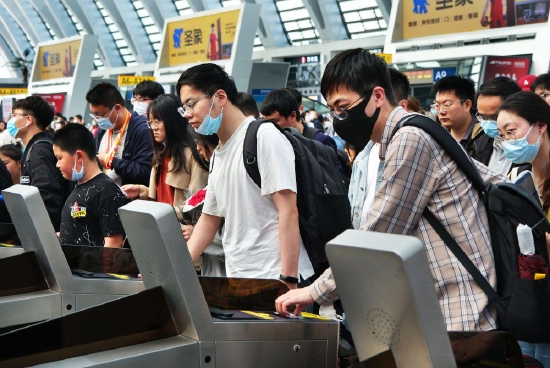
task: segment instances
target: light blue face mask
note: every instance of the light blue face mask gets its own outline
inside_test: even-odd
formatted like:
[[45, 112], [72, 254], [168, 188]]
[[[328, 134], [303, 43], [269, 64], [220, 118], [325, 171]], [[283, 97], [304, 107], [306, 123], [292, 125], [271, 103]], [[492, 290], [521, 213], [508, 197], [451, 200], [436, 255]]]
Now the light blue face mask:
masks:
[[430, 113], [435, 116], [437, 116], [437, 111], [434, 109], [430, 109]]
[[485, 133], [486, 134], [491, 138], [495, 138], [499, 133], [496, 120], [484, 120], [482, 121], [481, 122], [481, 127]]
[[73, 168], [72, 171], [71, 181], [79, 181], [83, 178], [84, 172], [84, 163], [82, 163], [82, 166], [80, 171], [78, 173], [76, 170], [76, 165], [77, 163], [76, 158], [76, 154], [75, 156], [75, 163]]
[[534, 126], [533, 124], [526, 135], [522, 138], [514, 140], [506, 140], [502, 142], [504, 154], [512, 163], [518, 164], [527, 163], [531, 163], [535, 158], [539, 150], [540, 146], [540, 139], [542, 135], [539, 136], [539, 138], [535, 144], [531, 145], [528, 143], [527, 138]]
[[11, 117], [7, 123], [6, 125], [6, 129], [11, 137], [15, 139], [20, 129], [24, 128], [28, 126], [28, 124], [21, 128], [17, 128], [15, 124], [16, 121], [20, 118], [24, 117], [25, 116], [20, 116], [19, 118], [15, 117]]
[[[110, 118], [111, 115], [114, 110], [114, 107], [109, 114], [109, 116], [108, 117], [104, 117], [98, 118], [96, 116], [96, 121], [99, 127], [104, 130], [109, 130], [114, 128], [116, 124], [114, 123], [111, 123]], [[115, 121], [118, 119], [118, 113]]]
[[223, 116], [223, 107], [221, 108], [221, 112], [217, 118], [212, 118], [210, 114], [212, 110], [215, 98], [214, 96], [209, 113], [205, 117], [201, 125], [196, 130], [196, 132], [202, 135], [212, 135], [217, 133], [221, 125], [222, 120]]

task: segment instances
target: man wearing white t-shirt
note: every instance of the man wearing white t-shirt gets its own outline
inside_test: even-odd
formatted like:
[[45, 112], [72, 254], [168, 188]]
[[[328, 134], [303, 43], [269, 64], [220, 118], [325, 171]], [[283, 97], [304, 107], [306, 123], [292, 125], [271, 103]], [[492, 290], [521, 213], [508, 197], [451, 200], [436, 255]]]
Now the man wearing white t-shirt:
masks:
[[219, 227], [221, 218], [225, 218], [225, 230], [222, 241], [226, 258], [227, 277], [282, 279], [290, 288], [296, 288], [299, 278], [306, 279], [313, 274], [313, 268], [300, 238], [296, 200], [296, 181], [294, 165], [294, 153], [288, 140], [270, 124], [261, 125], [257, 134], [259, 166], [262, 185], [260, 189], [247, 174], [243, 161], [243, 143], [248, 126], [253, 119], [245, 117], [236, 104], [238, 93], [233, 80], [219, 65], [207, 63], [195, 66], [185, 71], [178, 80], [177, 90], [183, 105], [180, 112], [189, 120], [189, 124], [200, 134], [206, 135], [217, 134], [220, 142], [210, 161], [210, 173], [207, 192], [202, 214], [188, 243], [189, 250], [193, 260], [197, 260], [210, 243]]

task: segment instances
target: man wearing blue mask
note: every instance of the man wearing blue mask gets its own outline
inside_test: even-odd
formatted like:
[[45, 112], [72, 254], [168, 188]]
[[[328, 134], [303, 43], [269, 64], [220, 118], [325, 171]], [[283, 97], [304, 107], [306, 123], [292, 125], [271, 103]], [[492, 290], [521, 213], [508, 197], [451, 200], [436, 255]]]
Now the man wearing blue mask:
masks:
[[146, 121], [146, 117], [133, 112], [128, 111], [124, 105], [124, 100], [118, 89], [110, 83], [102, 82], [93, 87], [87, 92], [86, 99], [90, 104], [90, 116], [97, 121], [99, 128], [95, 138], [98, 152], [97, 157], [105, 173], [119, 185], [130, 184], [137, 184], [148, 185], [151, 171], [153, 152], [150, 133]]
[[476, 116], [485, 134], [474, 141], [474, 153], [472, 157], [483, 163], [493, 171], [505, 176], [509, 173], [512, 167], [512, 163], [506, 157], [503, 150], [502, 143], [498, 136], [497, 122], [498, 110], [504, 101], [513, 94], [522, 90], [518, 84], [510, 78], [504, 77], [497, 77], [481, 85], [476, 95], [478, 112], [477, 111]]
[[71, 190], [69, 182], [65, 181], [56, 166], [56, 160], [49, 135], [45, 130], [54, 118], [54, 112], [51, 106], [42, 98], [38, 96], [29, 96], [14, 103], [11, 117], [8, 122], [6, 129], [13, 138], [20, 138], [25, 148], [22, 160], [20, 183], [37, 187], [43, 200], [54, 229], [58, 232], [61, 220], [61, 212], [66, 199]]
[[149, 80], [145, 80], [137, 84], [133, 91], [133, 96], [131, 100], [133, 107], [133, 111], [140, 115], [146, 115], [147, 109], [150, 104], [154, 100], [159, 96], [165, 93], [164, 89], [161, 84], [157, 82]]
[[313, 268], [300, 238], [296, 200], [296, 177], [294, 161], [294, 152], [288, 140], [271, 124], [262, 124], [257, 133], [258, 165], [262, 184], [260, 189], [248, 175], [243, 160], [243, 145], [247, 128], [255, 117], [246, 117], [237, 106], [238, 91], [233, 80], [219, 65], [209, 63], [197, 65], [185, 71], [179, 78], [176, 89], [183, 106], [178, 109], [198, 133], [204, 135], [218, 134], [219, 143], [210, 160], [210, 173], [207, 192], [201, 216], [187, 245], [193, 260], [197, 261], [220, 227], [221, 217], [225, 218], [225, 229], [222, 241], [226, 259], [226, 272], [228, 277], [280, 279], [291, 288], [296, 288], [300, 277], [306, 279], [313, 275]]

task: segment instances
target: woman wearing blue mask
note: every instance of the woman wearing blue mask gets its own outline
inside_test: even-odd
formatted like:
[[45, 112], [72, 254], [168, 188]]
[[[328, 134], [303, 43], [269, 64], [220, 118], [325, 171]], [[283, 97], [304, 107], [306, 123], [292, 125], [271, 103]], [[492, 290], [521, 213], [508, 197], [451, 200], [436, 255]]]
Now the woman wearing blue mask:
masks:
[[206, 186], [208, 175], [208, 167], [198, 152], [187, 121], [177, 110], [182, 104], [177, 96], [170, 94], [165, 94], [160, 96], [151, 103], [147, 109], [148, 124], [150, 128], [154, 151], [153, 162], [149, 186], [130, 184], [122, 186], [122, 189], [130, 199], [150, 199], [173, 205], [181, 222], [183, 219], [179, 206], [183, 205], [189, 194], [193, 194], [202, 189]]
[[[532, 167], [532, 174], [535, 185], [541, 198], [541, 204], [550, 220], [550, 176], [549, 172], [550, 158], [550, 107], [544, 99], [532, 92], [519, 92], [512, 95], [501, 105], [497, 120], [498, 131], [502, 141], [504, 153], [510, 161], [517, 164], [530, 163]], [[533, 343], [519, 342], [524, 354], [530, 355], [543, 363], [545, 367], [550, 367], [550, 343]], [[547, 243], [550, 235], [547, 232]]]

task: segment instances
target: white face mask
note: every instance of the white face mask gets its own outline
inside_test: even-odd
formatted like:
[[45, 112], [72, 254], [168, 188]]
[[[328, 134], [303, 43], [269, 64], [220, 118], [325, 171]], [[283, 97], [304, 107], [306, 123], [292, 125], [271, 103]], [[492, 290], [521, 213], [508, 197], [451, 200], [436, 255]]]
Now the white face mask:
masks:
[[147, 111], [148, 105], [146, 102], [135, 102], [133, 106], [133, 111], [140, 115], [145, 115]]

